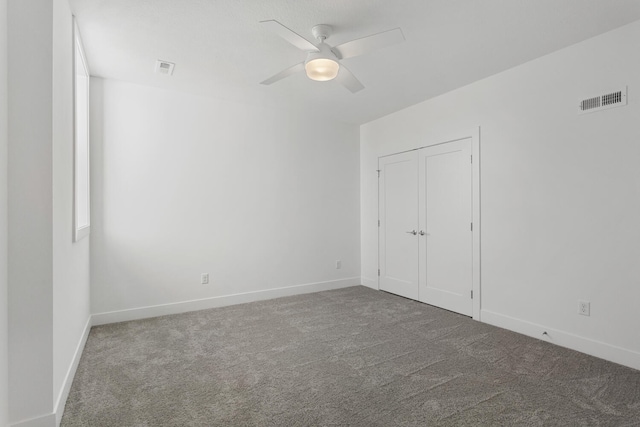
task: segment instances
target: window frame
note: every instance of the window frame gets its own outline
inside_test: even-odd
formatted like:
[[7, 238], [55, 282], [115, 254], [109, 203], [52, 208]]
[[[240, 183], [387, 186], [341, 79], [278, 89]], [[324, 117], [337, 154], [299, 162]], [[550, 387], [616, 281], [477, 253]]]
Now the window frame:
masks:
[[[90, 234], [90, 128], [90, 73], [76, 19], [74, 15], [73, 20], [73, 87], [73, 121], [74, 161], [73, 184], [73, 241], [77, 242]], [[77, 68], [80, 64], [86, 75], [86, 106], [85, 123], [86, 134], [81, 137], [79, 129], [79, 119], [78, 108], [80, 108], [77, 97], [78, 89]], [[80, 223], [82, 209], [86, 215], [86, 223]], [[82, 187], [86, 188], [86, 194], [81, 198]], [[81, 169], [86, 171], [86, 177], [82, 178]], [[80, 154], [86, 152], [86, 156]]]

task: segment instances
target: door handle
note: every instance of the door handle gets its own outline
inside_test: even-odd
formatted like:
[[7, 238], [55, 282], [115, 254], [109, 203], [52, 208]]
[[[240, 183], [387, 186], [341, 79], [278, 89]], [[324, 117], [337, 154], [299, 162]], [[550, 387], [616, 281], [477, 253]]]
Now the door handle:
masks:
[[414, 235], [417, 235], [418, 234], [416, 230], [411, 230], [413, 231], [407, 231], [406, 233]]
[[422, 229], [418, 234], [422, 236], [424, 236], [426, 234]]

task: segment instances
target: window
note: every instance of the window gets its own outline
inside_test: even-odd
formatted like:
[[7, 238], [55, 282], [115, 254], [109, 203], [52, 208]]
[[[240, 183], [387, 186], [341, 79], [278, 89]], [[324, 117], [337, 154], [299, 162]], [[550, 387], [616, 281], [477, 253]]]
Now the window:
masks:
[[77, 241], [90, 234], [90, 214], [89, 137], [89, 72], [77, 24], [74, 18], [74, 53], [73, 58], [74, 66], [74, 241]]

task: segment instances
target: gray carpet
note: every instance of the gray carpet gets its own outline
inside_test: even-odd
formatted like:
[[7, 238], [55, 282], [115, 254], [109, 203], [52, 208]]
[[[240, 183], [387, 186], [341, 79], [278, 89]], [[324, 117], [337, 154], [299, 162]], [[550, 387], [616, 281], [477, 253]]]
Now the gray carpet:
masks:
[[481, 323], [444, 310], [363, 287], [336, 290], [92, 328], [66, 406], [61, 426], [486, 426], [547, 425], [570, 426], [640, 426], [640, 372], [625, 367]]

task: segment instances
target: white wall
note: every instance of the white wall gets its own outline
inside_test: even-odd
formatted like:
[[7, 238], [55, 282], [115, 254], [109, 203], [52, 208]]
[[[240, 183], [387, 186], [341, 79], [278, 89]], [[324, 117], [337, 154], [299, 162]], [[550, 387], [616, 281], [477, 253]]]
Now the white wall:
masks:
[[15, 422], [46, 415], [52, 413], [52, 251], [52, 194], [51, 190], [52, 172], [52, 47], [50, 42], [52, 31], [52, 2], [41, 0], [28, 1], [9, 0], [8, 14], [9, 48], [8, 72], [9, 134], [8, 168], [9, 184], [8, 190], [9, 250], [8, 266], [9, 294], [9, 339], [10, 421]]
[[53, 160], [53, 350], [53, 382], [54, 406], [60, 418], [75, 369], [74, 363], [80, 358], [85, 331], [90, 315], [89, 278], [89, 238], [85, 238], [77, 242], [73, 243], [73, 183], [74, 161], [73, 146], [74, 140], [73, 117], [73, 70], [72, 15], [66, 0], [54, 0], [53, 21]]
[[72, 244], [72, 168], [73, 124], [72, 119], [71, 14], [66, 0], [36, 0], [30, 1], [8, 0], [8, 123], [8, 225], [9, 351], [9, 417], [11, 422], [21, 427], [54, 426], [56, 422], [57, 399], [64, 397], [70, 383], [64, 381], [75, 367], [77, 347], [83, 342], [84, 328], [89, 318], [89, 241]]
[[[246, 293], [257, 293], [278, 288], [322, 282], [326, 285], [358, 284], [360, 271], [359, 236], [359, 131], [357, 126], [326, 122], [292, 111], [277, 111], [110, 80], [92, 79], [92, 183], [91, 290], [92, 312], [100, 313]], [[200, 285], [200, 273], [210, 273], [211, 284]], [[335, 260], [342, 260], [342, 270], [335, 269]]]
[[[455, 131], [481, 126], [481, 320], [539, 337], [548, 330], [551, 341], [640, 369], [640, 336], [637, 332], [640, 271], [637, 266], [640, 255], [640, 170], [637, 165], [640, 154], [640, 57], [637, 53], [640, 36], [640, 21], [626, 26], [362, 126], [361, 131], [361, 178], [362, 276], [366, 284], [376, 287], [377, 257], [377, 156], [419, 147]], [[585, 115], [577, 114], [578, 100], [629, 85], [629, 106]], [[577, 315], [578, 299], [591, 301], [591, 317]]]
[[7, 149], [8, 142], [7, 123], [7, 14], [7, 0], [0, 0], [0, 427], [6, 427], [9, 421], [8, 414], [8, 315], [7, 294], [8, 290], [7, 273]]

